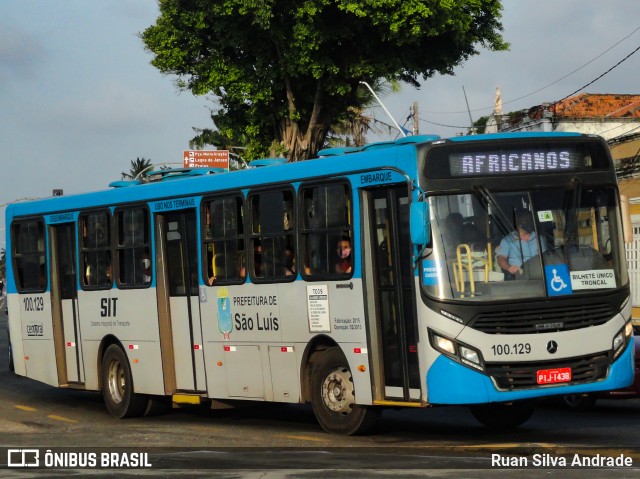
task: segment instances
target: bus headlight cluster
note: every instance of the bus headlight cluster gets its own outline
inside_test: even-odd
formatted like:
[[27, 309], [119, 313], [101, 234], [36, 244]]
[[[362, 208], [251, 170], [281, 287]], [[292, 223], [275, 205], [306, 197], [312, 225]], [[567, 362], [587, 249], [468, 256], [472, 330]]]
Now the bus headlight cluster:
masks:
[[633, 328], [631, 322], [627, 322], [622, 330], [614, 337], [613, 342], [614, 359], [621, 354], [629, 339], [633, 333]]
[[449, 357], [461, 363], [481, 371], [484, 371], [481, 353], [476, 349], [458, 342], [452, 339], [448, 338], [429, 330], [429, 336], [431, 344], [434, 348]]

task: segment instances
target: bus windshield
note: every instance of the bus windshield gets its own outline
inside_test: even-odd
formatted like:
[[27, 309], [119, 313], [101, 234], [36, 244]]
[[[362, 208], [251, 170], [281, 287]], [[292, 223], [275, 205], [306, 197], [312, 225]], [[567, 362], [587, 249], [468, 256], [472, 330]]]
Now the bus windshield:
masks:
[[484, 187], [476, 187], [474, 191], [464, 194], [434, 196], [430, 198], [433, 234], [430, 254], [423, 260], [421, 277], [424, 290], [432, 298], [471, 301], [489, 301], [586, 294], [618, 288], [627, 283], [621, 228], [619, 220], [617, 194], [613, 187], [586, 187], [576, 180], [566, 188], [508, 192], [493, 192]]

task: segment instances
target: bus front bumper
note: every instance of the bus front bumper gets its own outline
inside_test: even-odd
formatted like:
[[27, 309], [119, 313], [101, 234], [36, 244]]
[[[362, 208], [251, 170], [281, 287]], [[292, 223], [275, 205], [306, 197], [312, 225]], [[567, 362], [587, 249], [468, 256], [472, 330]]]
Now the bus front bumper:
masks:
[[624, 388], [632, 384], [634, 379], [634, 341], [630, 341], [626, 349], [611, 366], [607, 378], [601, 381], [586, 384], [542, 386], [537, 388], [508, 391], [498, 390], [488, 376], [464, 366], [442, 355], [435, 361], [427, 374], [427, 380], [428, 404], [480, 404], [494, 402], [505, 402], [558, 395], [577, 394], [605, 391]]

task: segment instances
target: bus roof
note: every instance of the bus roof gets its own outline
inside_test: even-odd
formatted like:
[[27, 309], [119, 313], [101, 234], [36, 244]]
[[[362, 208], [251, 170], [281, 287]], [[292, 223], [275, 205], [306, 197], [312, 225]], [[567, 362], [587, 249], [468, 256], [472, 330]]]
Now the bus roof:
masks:
[[112, 189], [26, 201], [9, 205], [6, 212], [6, 218], [9, 222], [13, 217], [45, 214], [49, 212], [71, 211], [138, 202], [144, 202], [173, 197], [208, 194], [208, 192], [257, 187], [280, 182], [303, 181], [309, 178], [342, 175], [384, 167], [394, 167], [412, 175], [416, 168], [415, 155], [400, 154], [410, 149], [414, 151], [417, 143], [439, 138], [432, 136], [420, 136], [408, 141], [404, 138], [384, 148], [370, 145], [353, 152], [349, 157], [349, 162], [345, 163], [343, 155], [332, 155], [302, 162], [288, 163], [282, 158], [253, 160], [249, 169], [230, 172], [220, 169], [207, 169], [203, 168], [163, 170], [150, 173], [159, 177], [156, 181], [144, 182], [137, 180], [129, 181], [121, 180], [110, 183]]
[[395, 141], [374, 143], [359, 147], [333, 148], [322, 150], [317, 155], [321, 158], [287, 164], [281, 157], [251, 161], [251, 166], [264, 166], [231, 172], [214, 168], [159, 170], [149, 174], [159, 177], [158, 181], [144, 183], [138, 180], [128, 181], [117, 181], [110, 183], [111, 189], [28, 201], [7, 205], [6, 222], [11, 221], [12, 217], [45, 214], [49, 212], [71, 211], [138, 202], [145, 202], [174, 197], [205, 194], [209, 192], [258, 187], [273, 183], [296, 181], [317, 177], [343, 175], [384, 167], [394, 167], [413, 176], [416, 168], [415, 156], [403, 154], [410, 150], [415, 151], [418, 145], [443, 141], [477, 141], [516, 138], [553, 138], [573, 136], [595, 136], [572, 133], [519, 132], [463, 136], [442, 140], [437, 135], [421, 135], [404, 137]]

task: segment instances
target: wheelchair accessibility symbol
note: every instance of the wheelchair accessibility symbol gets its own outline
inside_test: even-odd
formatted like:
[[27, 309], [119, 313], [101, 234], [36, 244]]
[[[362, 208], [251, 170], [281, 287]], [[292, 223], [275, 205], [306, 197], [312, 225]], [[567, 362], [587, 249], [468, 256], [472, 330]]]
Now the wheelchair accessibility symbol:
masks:
[[549, 265], [545, 266], [546, 279], [547, 293], [551, 296], [572, 294], [572, 290], [568, 266], [565, 264], [557, 264], [553, 265]]

